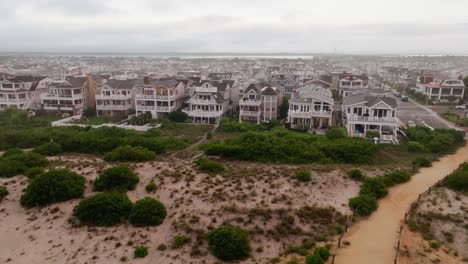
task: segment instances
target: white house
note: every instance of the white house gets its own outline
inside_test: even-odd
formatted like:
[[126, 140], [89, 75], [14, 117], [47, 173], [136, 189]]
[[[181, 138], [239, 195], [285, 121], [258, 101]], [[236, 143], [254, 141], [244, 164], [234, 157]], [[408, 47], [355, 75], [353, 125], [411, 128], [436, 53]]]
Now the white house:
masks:
[[182, 110], [192, 119], [193, 122], [200, 123], [218, 123], [223, 115], [227, 112], [235, 110], [236, 106], [233, 99], [238, 98], [238, 91], [236, 91], [231, 86], [232, 82], [228, 81], [211, 81], [205, 80], [200, 83], [193, 85], [193, 94], [189, 100], [187, 101], [188, 107]]
[[422, 87], [422, 92], [426, 95], [428, 99], [435, 101], [445, 100], [449, 101], [452, 98], [457, 99], [461, 99], [464, 97], [465, 87], [463, 80], [454, 78], [449, 78], [445, 76], [435, 76], [431, 82], [424, 84], [419, 84], [419, 87]]
[[31, 109], [36, 108], [36, 104], [38, 95], [47, 88], [52, 79], [47, 77], [25, 76], [17, 76], [12, 78], [0, 80], [0, 110], [13, 106], [20, 109]]
[[246, 121], [259, 123], [277, 119], [279, 112], [279, 108], [283, 101], [284, 91], [282, 87], [274, 85], [273, 83], [267, 82], [262, 82], [258, 83], [254, 83], [249, 85], [242, 94], [239, 103], [240, 110], [239, 115], [239, 122], [244, 122]]
[[292, 128], [305, 127], [309, 128], [310, 130], [322, 132], [323, 131], [332, 125], [332, 114], [334, 102], [331, 91], [329, 89], [313, 86], [304, 86], [296, 91], [289, 100], [288, 121]]
[[65, 78], [65, 80], [57, 81], [52, 82], [49, 86], [48, 92], [40, 94], [41, 105], [43, 110], [62, 113], [69, 113], [74, 115], [81, 114], [86, 105], [89, 86], [88, 77], [84, 76], [76, 77], [70, 76]]
[[343, 123], [349, 136], [354, 136], [372, 138], [376, 135], [380, 142], [391, 142], [396, 143], [398, 142], [397, 135], [398, 122], [397, 113], [397, 103], [394, 98], [386, 97], [381, 97], [364, 94], [359, 94], [355, 95], [351, 95], [343, 98], [342, 110], [343, 114]]
[[340, 77], [339, 82], [339, 87], [340, 93], [344, 96], [346, 96], [354, 90], [361, 90], [367, 88], [368, 88], [368, 77], [365, 75], [344, 74]]
[[96, 107], [97, 115], [117, 116], [121, 117], [125, 117], [135, 110], [135, 94], [138, 88], [138, 80], [136, 79], [119, 80], [115, 79], [111, 79], [100, 86], [96, 90]]
[[186, 98], [186, 89], [183, 82], [174, 78], [165, 78], [149, 80], [148, 78], [145, 78], [144, 85], [138, 91], [135, 96], [135, 109], [137, 115], [149, 112], [153, 118], [157, 119], [167, 117], [168, 114], [181, 108]]

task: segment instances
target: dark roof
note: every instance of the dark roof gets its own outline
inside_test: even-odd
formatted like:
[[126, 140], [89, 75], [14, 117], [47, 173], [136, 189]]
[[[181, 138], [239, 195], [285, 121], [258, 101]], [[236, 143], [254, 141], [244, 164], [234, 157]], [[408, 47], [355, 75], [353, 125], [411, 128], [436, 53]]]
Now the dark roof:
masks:
[[246, 92], [253, 89], [259, 93], [261, 93], [261, 89], [265, 88], [266, 87], [270, 87], [274, 86], [274, 84], [270, 82], [261, 82], [257, 83], [253, 83], [248, 86], [245, 90], [245, 92]]
[[87, 79], [87, 77], [81, 77], [68, 76], [65, 80], [70, 83], [72, 87], [81, 87], [86, 83]]
[[[228, 82], [223, 82], [208, 80], [202, 80], [201, 82], [196, 85], [196, 86], [200, 86], [206, 83], [208, 83], [217, 88], [218, 92], [223, 92], [227, 90]], [[229, 86], [231, 87], [230, 84]]]
[[131, 89], [135, 87], [137, 83], [137, 79], [119, 80], [111, 79], [105, 84], [114, 89]]
[[269, 86], [264, 88], [263, 88], [261, 92], [262, 95], [277, 95], [277, 91], [273, 88]]
[[161, 78], [159, 79], [154, 79], [149, 81], [149, 84], [155, 86], [163, 86], [169, 88], [174, 88], [178, 85], [180, 81], [174, 78]]
[[215, 73], [209, 73], [208, 76], [209, 79], [219, 79], [218, 76], [219, 75], [229, 75], [229, 78], [233, 77], [232, 76], [232, 72], [219, 72]]
[[390, 97], [372, 96], [364, 94], [358, 94], [356, 95], [352, 95], [345, 97], [344, 97], [343, 101], [344, 105], [351, 105], [358, 104], [364, 102], [366, 106], [371, 107], [379, 103], [379, 102], [383, 102], [387, 104], [393, 108], [395, 108], [398, 106], [397, 101], [393, 98]]
[[47, 77], [43, 76], [16, 76], [12, 78], [7, 79], [9, 80], [7, 81], [16, 82], [37, 82]]

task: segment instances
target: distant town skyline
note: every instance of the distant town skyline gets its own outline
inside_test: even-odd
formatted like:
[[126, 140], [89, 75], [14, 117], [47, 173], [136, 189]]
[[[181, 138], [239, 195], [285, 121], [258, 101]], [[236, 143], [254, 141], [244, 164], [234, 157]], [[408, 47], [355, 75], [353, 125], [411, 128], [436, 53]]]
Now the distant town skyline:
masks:
[[0, 0], [0, 28], [3, 40], [0, 44], [0, 52], [65, 52], [154, 53], [296, 53], [388, 54], [417, 55], [421, 54], [468, 55], [468, 17], [465, 12], [468, 8], [468, 1], [458, 0], [422, 0], [402, 1], [375, 0], [351, 1], [330, 0], [317, 2], [301, 0], [279, 1], [252, 0], [224, 1], [203, 0], [199, 1], [161, 1], [139, 0], [130, 1], [116, 0], [105, 1], [95, 0], [20, 0], [14, 1]]

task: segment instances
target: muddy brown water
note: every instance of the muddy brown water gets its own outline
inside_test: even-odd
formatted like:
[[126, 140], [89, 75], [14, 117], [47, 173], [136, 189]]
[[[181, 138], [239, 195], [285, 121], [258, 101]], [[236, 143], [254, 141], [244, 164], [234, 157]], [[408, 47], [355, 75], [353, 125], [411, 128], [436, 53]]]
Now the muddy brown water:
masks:
[[389, 190], [389, 194], [383, 199], [379, 201], [379, 208], [367, 219], [363, 220], [351, 227], [344, 237], [344, 240], [350, 242], [350, 246], [337, 250], [336, 255], [335, 263], [340, 264], [393, 264], [398, 240], [400, 225], [404, 217], [405, 213], [409, 208], [412, 202], [416, 200], [419, 194], [423, 192], [456, 169], [462, 163], [468, 161], [468, 145], [460, 149], [454, 154], [443, 157], [438, 161], [433, 163], [433, 167], [423, 168], [416, 174], [412, 178], [409, 182], [394, 187]]

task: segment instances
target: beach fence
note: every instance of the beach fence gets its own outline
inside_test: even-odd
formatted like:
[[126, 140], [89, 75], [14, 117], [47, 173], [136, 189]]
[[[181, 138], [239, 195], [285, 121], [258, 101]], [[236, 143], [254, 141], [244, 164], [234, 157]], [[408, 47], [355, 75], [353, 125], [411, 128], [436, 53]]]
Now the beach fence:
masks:
[[[348, 219], [348, 216], [346, 216], [345, 221], [345, 228], [343, 232], [339, 235], [336, 246], [336, 249], [341, 248], [343, 243], [344, 236], [348, 230], [350, 226]], [[331, 262], [329, 263], [334, 264], [335, 262], [336, 254], [334, 253], [332, 253], [331, 256]], [[352, 220], [355, 216], [355, 214], [353, 211]]]
[[398, 264], [398, 259], [400, 255], [401, 251], [401, 242], [402, 232], [405, 224], [407, 224], [408, 220], [408, 219], [410, 215], [420, 202], [422, 198], [429, 194], [436, 188], [442, 186], [442, 185], [445, 180], [449, 175], [447, 175], [441, 180], [440, 180], [432, 186], [422, 193], [418, 195], [418, 199], [412, 203], [407, 211], [404, 216], [404, 218], [400, 226], [399, 230], [399, 234], [398, 241], [396, 246], [396, 250], [394, 260], [394, 264]]

